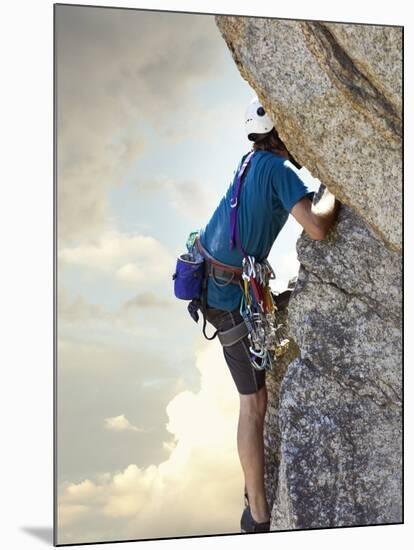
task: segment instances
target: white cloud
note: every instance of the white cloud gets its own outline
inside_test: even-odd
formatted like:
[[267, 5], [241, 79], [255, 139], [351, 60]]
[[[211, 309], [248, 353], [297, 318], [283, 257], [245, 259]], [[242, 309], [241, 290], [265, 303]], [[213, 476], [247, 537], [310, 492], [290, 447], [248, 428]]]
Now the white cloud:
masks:
[[[179, 142], [183, 140], [183, 137], [195, 136], [202, 142], [209, 144], [217, 144], [218, 140], [223, 143], [229, 143], [234, 137], [234, 132], [238, 130], [240, 136], [244, 136], [244, 115], [245, 105], [231, 99], [224, 98], [219, 101], [211, 101], [202, 103], [194, 99], [191, 106], [191, 116], [189, 116], [188, 104], [181, 112], [177, 110], [177, 115], [171, 122], [164, 135], [169, 140], [173, 142]], [[239, 120], [239, 126], [236, 125]]]
[[77, 245], [62, 247], [59, 252], [59, 260], [62, 265], [70, 265], [79, 266], [91, 270], [96, 270], [111, 274], [118, 280], [128, 284], [144, 283], [146, 281], [151, 284], [162, 280], [171, 279], [175, 260], [159, 241], [152, 237], [146, 236], [108, 231], [95, 240]]
[[104, 308], [101, 304], [97, 304], [91, 303], [85, 299], [85, 297], [79, 294], [73, 299], [71, 300], [67, 291], [61, 284], [58, 290], [58, 298], [57, 302], [58, 308], [58, 314], [59, 320], [69, 321], [70, 322], [87, 321], [110, 320], [112, 316], [110, 312]]
[[[133, 462], [121, 472], [105, 474], [78, 484], [66, 484], [62, 487], [59, 505], [59, 542], [87, 542], [86, 533], [96, 541], [108, 536], [101, 531], [103, 522], [108, 527], [113, 521], [112, 539], [167, 537], [214, 533], [237, 532], [242, 508], [243, 481], [237, 454], [236, 443], [238, 396], [217, 342], [202, 345], [196, 354], [196, 364], [201, 376], [201, 386], [198, 392], [183, 391], [172, 399], [167, 408], [168, 420], [167, 428], [174, 436], [176, 444], [170, 445], [171, 454], [167, 460], [159, 464], [141, 468]], [[85, 528], [85, 524], [97, 526], [94, 532]], [[78, 506], [76, 514], [72, 512]]]
[[84, 501], [90, 498], [95, 492], [95, 486], [90, 480], [86, 480], [78, 484], [68, 485], [67, 492], [70, 497], [79, 501], [80, 502]]
[[300, 265], [300, 264], [297, 258], [297, 254], [295, 249], [290, 252], [284, 255], [279, 259], [278, 266], [278, 270], [280, 277], [288, 282], [291, 278], [297, 275]]
[[287, 289], [289, 280], [298, 275], [300, 264], [297, 258], [297, 254], [295, 248], [289, 252], [281, 255], [280, 251], [273, 250], [269, 256], [269, 260], [275, 271], [276, 279], [269, 282], [272, 289], [278, 292], [281, 292]]
[[116, 272], [116, 278], [121, 281], [129, 283], [134, 284], [142, 283], [145, 279], [145, 274], [144, 270], [134, 263], [128, 263], [119, 268]]
[[122, 415], [107, 418], [103, 421], [106, 429], [118, 432], [127, 431], [141, 432], [146, 431], [141, 428], [139, 428], [131, 424], [129, 420], [128, 420], [123, 413]]
[[80, 505], [74, 505], [69, 502], [65, 505], [64, 513], [59, 513], [59, 524], [61, 528], [63, 528], [74, 523], [86, 513], [88, 512], [88, 506]]
[[170, 307], [174, 302], [159, 297], [152, 292], [144, 292], [136, 295], [132, 298], [123, 303], [123, 309], [130, 310], [136, 308], [162, 308]]
[[188, 113], [200, 108], [194, 102], [193, 86], [219, 72], [225, 49], [212, 17], [178, 14], [72, 6], [58, 6], [56, 23], [57, 37], [58, 179], [58, 218], [59, 238], [65, 240], [90, 238], [110, 225], [107, 197], [109, 186], [122, 182], [133, 164], [138, 161], [144, 150], [146, 132], [155, 130], [158, 135], [169, 135], [171, 128], [180, 127], [178, 134], [182, 139], [194, 128], [187, 128], [183, 122], [188, 119]]
[[165, 184], [167, 189], [170, 194], [172, 206], [181, 214], [187, 217], [199, 219], [206, 219], [215, 205], [210, 190], [212, 186], [208, 186], [208, 182], [204, 182], [203, 185], [192, 181], [180, 181], [168, 180]]
[[178, 180], [161, 177], [155, 180], [146, 180], [140, 179], [135, 181], [135, 186], [140, 193], [166, 193], [169, 200], [169, 204], [182, 216], [199, 221], [208, 217], [216, 205], [218, 198], [215, 193], [212, 193], [213, 186], [207, 181], [200, 182], [193, 180]]

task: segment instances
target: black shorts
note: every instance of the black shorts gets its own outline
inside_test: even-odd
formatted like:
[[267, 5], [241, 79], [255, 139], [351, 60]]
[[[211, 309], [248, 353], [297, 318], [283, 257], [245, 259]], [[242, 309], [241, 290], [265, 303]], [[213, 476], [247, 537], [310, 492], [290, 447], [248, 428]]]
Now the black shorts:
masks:
[[[255, 369], [250, 362], [249, 343], [247, 335], [244, 339], [229, 347], [223, 347], [224, 356], [236, 386], [239, 393], [244, 395], [255, 393], [265, 385], [265, 371]], [[211, 308], [207, 308], [207, 313], [206, 318], [216, 329], [223, 330], [227, 330], [241, 322], [242, 318], [238, 309], [234, 310], [230, 312], [219, 309]]]

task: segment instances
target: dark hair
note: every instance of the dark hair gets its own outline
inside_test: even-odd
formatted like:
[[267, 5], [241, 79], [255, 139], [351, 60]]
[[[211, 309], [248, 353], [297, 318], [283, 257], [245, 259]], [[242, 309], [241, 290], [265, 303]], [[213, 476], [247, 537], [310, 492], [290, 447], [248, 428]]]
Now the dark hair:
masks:
[[253, 151], [261, 150], [275, 152], [287, 157], [299, 170], [301, 168], [300, 164], [296, 161], [290, 153], [285, 145], [279, 136], [277, 131], [274, 127], [270, 132], [263, 134], [250, 134], [249, 139], [254, 142], [253, 147]]

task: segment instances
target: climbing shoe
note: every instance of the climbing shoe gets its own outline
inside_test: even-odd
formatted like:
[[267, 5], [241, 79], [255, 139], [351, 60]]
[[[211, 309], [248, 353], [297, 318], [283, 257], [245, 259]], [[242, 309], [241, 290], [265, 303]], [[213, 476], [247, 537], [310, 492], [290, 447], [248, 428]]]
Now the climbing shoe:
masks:
[[244, 490], [244, 504], [246, 508], [249, 504], [249, 501], [246, 487]]
[[266, 532], [270, 531], [270, 521], [265, 522], [261, 523], [256, 522], [252, 516], [249, 504], [244, 509], [243, 513], [241, 517], [241, 521], [240, 524], [242, 533], [253, 533]]

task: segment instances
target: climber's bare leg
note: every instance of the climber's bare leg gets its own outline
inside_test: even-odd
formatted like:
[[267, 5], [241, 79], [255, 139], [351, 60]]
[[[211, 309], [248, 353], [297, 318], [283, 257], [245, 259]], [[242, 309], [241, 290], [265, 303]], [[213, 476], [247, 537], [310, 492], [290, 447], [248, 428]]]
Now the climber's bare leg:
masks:
[[245, 395], [239, 394], [240, 398], [240, 410], [237, 437], [238, 452], [244, 474], [251, 512], [254, 519], [260, 523], [269, 521], [269, 511], [264, 488], [264, 446], [263, 437], [264, 419], [266, 411], [267, 401], [267, 391], [265, 385], [259, 391], [253, 394]]

